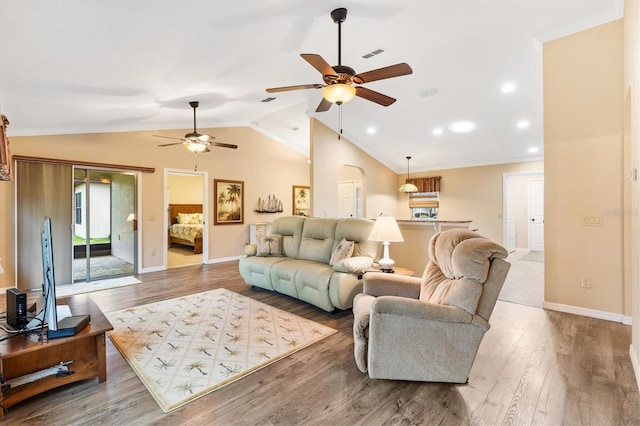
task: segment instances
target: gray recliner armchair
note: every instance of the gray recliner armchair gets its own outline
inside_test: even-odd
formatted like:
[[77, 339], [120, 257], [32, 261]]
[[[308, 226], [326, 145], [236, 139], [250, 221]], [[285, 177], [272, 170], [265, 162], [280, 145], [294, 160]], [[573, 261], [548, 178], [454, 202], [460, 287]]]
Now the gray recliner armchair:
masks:
[[367, 372], [371, 378], [460, 383], [466, 382], [482, 338], [490, 326], [488, 321], [511, 265], [504, 259], [509, 255], [503, 247], [467, 229], [452, 229], [433, 235], [429, 247], [430, 259], [422, 278], [377, 272], [365, 273], [363, 291], [354, 298], [354, 353], [357, 366], [363, 372]]

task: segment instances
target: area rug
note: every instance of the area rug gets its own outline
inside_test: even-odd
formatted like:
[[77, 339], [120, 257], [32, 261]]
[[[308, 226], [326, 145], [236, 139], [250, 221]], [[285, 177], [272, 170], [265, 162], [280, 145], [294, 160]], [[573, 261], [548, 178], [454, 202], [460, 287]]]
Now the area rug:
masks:
[[333, 334], [336, 330], [225, 289], [218, 289], [105, 314], [114, 327], [109, 337], [139, 377], [165, 413], [170, 411], [289, 355]]
[[132, 285], [141, 283], [142, 281], [132, 276], [126, 276], [124, 277], [114, 278], [94, 281], [77, 283], [65, 285], [56, 286], [56, 296], [59, 297], [85, 293]]

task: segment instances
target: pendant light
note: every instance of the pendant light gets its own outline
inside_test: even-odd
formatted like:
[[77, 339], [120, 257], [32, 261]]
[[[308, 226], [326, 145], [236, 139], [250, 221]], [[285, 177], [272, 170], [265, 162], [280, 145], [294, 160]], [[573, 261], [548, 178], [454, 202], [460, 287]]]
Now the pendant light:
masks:
[[416, 185], [410, 183], [406, 183], [409, 179], [409, 162], [412, 157], [410, 156], [406, 156], [407, 162], [407, 177], [404, 184], [399, 188], [399, 191], [407, 194], [416, 192], [419, 190], [418, 189]]

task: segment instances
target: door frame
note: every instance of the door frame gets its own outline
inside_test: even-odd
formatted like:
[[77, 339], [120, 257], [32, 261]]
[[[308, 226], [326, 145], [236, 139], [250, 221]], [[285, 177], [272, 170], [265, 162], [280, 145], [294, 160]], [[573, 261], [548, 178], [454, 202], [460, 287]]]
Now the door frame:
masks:
[[531, 171], [526, 171], [510, 173], [504, 173], [503, 176], [503, 210], [502, 214], [503, 224], [503, 244], [506, 248], [507, 245], [508, 231], [508, 189], [508, 178], [511, 177], [517, 176], [536, 175], [544, 179], [544, 170], [533, 170]]
[[[74, 192], [75, 172], [78, 168], [90, 172], [101, 172], [132, 175], [134, 180], [133, 223], [133, 262], [134, 268], [133, 273], [123, 276], [130, 276], [141, 273], [142, 267], [140, 260], [140, 255], [142, 248], [141, 227], [142, 223], [139, 219], [141, 213], [142, 187], [141, 171], [120, 169], [116, 166], [112, 167], [91, 166], [79, 164], [72, 164], [71, 169], [72, 179], [71, 183], [72, 201], [72, 216], [69, 223], [70, 229], [74, 230], [75, 222], [75, 196]], [[71, 260], [71, 283], [75, 284], [73, 277], [74, 272], [73, 257], [72, 251]], [[98, 277], [98, 280], [103, 279], [108, 279], [112, 277], [120, 277], [121, 275], [116, 276]], [[90, 201], [90, 194], [87, 190], [87, 200]], [[90, 219], [88, 219], [87, 226], [90, 226]], [[88, 262], [87, 267], [88, 272], [90, 267]], [[73, 252], [73, 243], [70, 248]], [[89, 209], [88, 202], [86, 208]], [[92, 282], [97, 280], [88, 281]]]
[[168, 230], [170, 225], [168, 208], [169, 204], [168, 177], [171, 174], [176, 175], [201, 176], [203, 181], [202, 184], [203, 216], [204, 220], [203, 233], [202, 263], [204, 264], [208, 262], [209, 216], [209, 199], [208, 172], [204, 171], [166, 168], [164, 170], [164, 226], [165, 231], [163, 234], [163, 270], [168, 269]]

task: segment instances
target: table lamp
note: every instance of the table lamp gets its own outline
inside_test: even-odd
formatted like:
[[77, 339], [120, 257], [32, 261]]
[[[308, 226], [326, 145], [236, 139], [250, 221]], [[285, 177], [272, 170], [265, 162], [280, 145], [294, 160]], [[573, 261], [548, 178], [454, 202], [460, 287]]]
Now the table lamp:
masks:
[[389, 246], [390, 242], [403, 242], [404, 240], [394, 217], [386, 216], [379, 216], [376, 221], [368, 238], [371, 241], [375, 241], [382, 242], [384, 251], [383, 252], [383, 257], [378, 262], [382, 272], [393, 272], [394, 261], [389, 256]]

